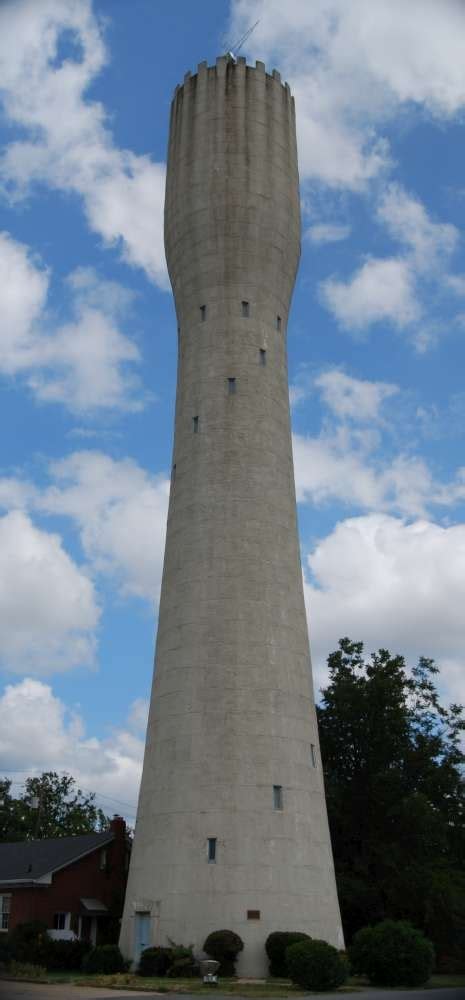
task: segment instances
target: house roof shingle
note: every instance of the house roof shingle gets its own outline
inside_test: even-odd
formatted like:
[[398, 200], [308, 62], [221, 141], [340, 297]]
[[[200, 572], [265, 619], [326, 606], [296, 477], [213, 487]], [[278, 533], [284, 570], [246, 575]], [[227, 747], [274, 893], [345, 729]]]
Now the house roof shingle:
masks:
[[108, 831], [104, 833], [90, 833], [85, 835], [4, 843], [0, 843], [0, 883], [12, 880], [21, 880], [30, 881], [35, 880], [57, 869], [65, 866], [76, 860], [81, 856], [106, 845], [114, 839], [114, 831]]

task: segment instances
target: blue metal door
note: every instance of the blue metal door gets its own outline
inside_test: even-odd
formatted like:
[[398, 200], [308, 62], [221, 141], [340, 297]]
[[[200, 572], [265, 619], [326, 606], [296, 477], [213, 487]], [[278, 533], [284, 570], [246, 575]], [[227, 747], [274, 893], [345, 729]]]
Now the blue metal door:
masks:
[[150, 912], [136, 912], [135, 917], [135, 945], [134, 960], [138, 963], [142, 951], [150, 946]]

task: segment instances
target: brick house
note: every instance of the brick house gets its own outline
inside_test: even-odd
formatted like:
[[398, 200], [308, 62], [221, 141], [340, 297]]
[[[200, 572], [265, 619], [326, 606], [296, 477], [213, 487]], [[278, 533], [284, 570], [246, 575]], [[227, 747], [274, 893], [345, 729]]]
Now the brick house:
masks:
[[0, 934], [12, 929], [19, 923], [36, 920], [45, 922], [52, 937], [88, 940], [93, 944], [104, 938], [111, 922], [119, 921], [122, 911], [129, 858], [129, 843], [124, 819], [115, 815], [107, 832], [68, 837], [24, 841], [0, 844]]

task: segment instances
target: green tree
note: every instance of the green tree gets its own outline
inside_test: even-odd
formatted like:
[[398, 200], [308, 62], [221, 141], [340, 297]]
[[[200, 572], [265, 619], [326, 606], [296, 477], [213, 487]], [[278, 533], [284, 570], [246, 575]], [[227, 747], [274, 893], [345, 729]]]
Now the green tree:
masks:
[[20, 800], [15, 799], [11, 794], [11, 781], [7, 779], [0, 779], [0, 841], [7, 841], [21, 839], [18, 835], [18, 831], [22, 828], [23, 824], [22, 813], [24, 812], [24, 808]]
[[465, 947], [465, 811], [464, 754], [460, 743], [465, 724], [461, 705], [441, 706], [436, 686], [437, 668], [432, 660], [424, 658], [408, 673], [404, 658], [381, 648], [365, 661], [362, 644], [345, 638], [328, 658], [329, 682], [323, 692], [318, 714], [330, 825], [340, 900], [346, 936], [349, 942], [357, 928], [386, 918], [407, 919], [433, 939], [440, 958], [452, 957]]
[[16, 799], [11, 794], [11, 782], [6, 779], [0, 780], [0, 840], [5, 841], [46, 838], [75, 835], [107, 829], [109, 821], [101, 809], [95, 806], [95, 793], [84, 794], [76, 785], [75, 779], [69, 774], [60, 775], [52, 771], [26, 779], [24, 792]]

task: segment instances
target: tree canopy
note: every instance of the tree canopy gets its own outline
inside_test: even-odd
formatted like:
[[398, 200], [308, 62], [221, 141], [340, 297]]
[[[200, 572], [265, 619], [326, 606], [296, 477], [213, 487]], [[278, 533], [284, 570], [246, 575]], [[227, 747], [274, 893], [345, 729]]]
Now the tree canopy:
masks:
[[387, 918], [408, 919], [432, 938], [442, 959], [459, 954], [465, 948], [465, 755], [461, 744], [465, 723], [462, 706], [453, 704], [446, 708], [440, 702], [436, 684], [438, 669], [432, 660], [422, 657], [410, 672], [403, 657], [382, 648], [365, 660], [362, 643], [345, 638], [328, 658], [329, 683], [323, 690], [318, 715], [329, 818], [344, 928], [348, 941], [359, 927]]
[[84, 794], [76, 785], [75, 779], [70, 775], [50, 771], [26, 779], [23, 793], [15, 798], [11, 792], [11, 781], [7, 779], [0, 779], [0, 841], [49, 838], [82, 834], [107, 830], [109, 821], [101, 809], [95, 806], [95, 793]]

